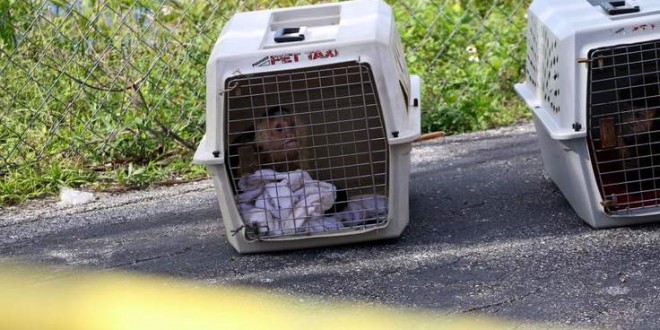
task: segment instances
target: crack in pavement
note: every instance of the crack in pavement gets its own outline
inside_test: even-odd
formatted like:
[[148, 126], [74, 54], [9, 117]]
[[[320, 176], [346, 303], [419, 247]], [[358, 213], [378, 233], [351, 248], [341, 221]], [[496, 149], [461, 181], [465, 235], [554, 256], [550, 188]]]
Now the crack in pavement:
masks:
[[480, 311], [490, 308], [504, 305], [505, 304], [511, 304], [523, 300], [531, 295], [541, 292], [541, 288], [537, 288], [537, 289], [529, 292], [522, 295], [514, 296], [513, 298], [481, 306], [479, 306], [460, 311], [460, 313], [467, 313], [471, 312]]
[[[188, 252], [192, 250], [192, 246], [187, 246], [180, 250], [169, 253], [163, 255], [159, 255], [151, 257], [136, 259], [131, 261], [113, 265], [106, 267], [108, 269], [113, 269], [120, 268], [128, 266], [131, 266], [147, 262], [180, 255]], [[203, 245], [202, 243], [198, 245]]]

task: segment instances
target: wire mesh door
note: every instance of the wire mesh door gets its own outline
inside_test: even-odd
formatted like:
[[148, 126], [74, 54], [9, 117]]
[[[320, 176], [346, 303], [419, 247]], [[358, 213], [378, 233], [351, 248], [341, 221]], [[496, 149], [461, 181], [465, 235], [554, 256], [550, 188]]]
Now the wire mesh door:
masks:
[[364, 63], [346, 62], [335, 65], [234, 77], [226, 81], [225, 106], [226, 125], [225, 130], [226, 166], [249, 239], [268, 239], [296, 236], [305, 236], [349, 231], [353, 232], [384, 226], [387, 221], [387, 206], [389, 150], [386, 138], [383, 116], [370, 66]]
[[628, 212], [658, 206], [660, 199], [660, 126], [658, 122], [660, 99], [659, 93], [660, 59], [658, 53], [660, 41], [648, 42], [613, 46], [594, 49], [590, 53], [587, 108], [589, 121], [589, 134], [591, 158], [598, 184], [606, 211], [610, 213]]

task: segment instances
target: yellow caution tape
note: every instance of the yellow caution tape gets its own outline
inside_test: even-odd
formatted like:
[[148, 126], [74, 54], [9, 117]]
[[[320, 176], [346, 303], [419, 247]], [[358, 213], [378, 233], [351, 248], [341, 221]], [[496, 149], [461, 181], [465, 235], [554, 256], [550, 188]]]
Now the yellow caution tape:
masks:
[[68, 330], [85, 329], [101, 330], [106, 329], [269, 329], [305, 330], [340, 329], [512, 329], [516, 326], [512, 323], [480, 318], [439, 316], [407, 310], [369, 306], [365, 304], [325, 303], [309, 298], [293, 298], [270, 294], [244, 288], [219, 288], [200, 283], [188, 282], [153, 276], [143, 276], [115, 273], [71, 272], [12, 265], [0, 267], [0, 329], [64, 329]]

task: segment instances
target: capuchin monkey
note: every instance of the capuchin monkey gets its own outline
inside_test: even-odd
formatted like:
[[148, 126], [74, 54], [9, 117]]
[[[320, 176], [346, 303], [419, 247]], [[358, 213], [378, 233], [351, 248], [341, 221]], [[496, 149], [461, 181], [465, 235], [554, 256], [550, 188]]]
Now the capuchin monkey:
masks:
[[279, 172], [286, 172], [301, 169], [308, 169], [309, 153], [307, 140], [310, 136], [308, 127], [300, 117], [296, 116], [283, 106], [270, 107], [262, 118], [257, 119], [254, 126], [250, 127], [233, 141], [231, 143], [229, 148], [230, 166], [235, 178], [252, 173], [260, 169], [272, 169]]
[[626, 188], [627, 192], [646, 191], [660, 189], [660, 126], [657, 119], [660, 114], [657, 92], [655, 96], [635, 101], [625, 106], [621, 113], [621, 123], [619, 127], [618, 147], [620, 156], [623, 161], [625, 180], [627, 184]]
[[301, 118], [295, 116], [288, 111], [290, 110], [280, 107], [273, 107], [267, 112], [267, 117], [257, 122], [255, 129], [255, 151], [259, 154], [261, 166], [268, 166], [277, 171], [292, 171], [298, 169], [308, 169], [309, 153], [307, 148], [308, 128]]
[[[311, 169], [309, 165], [311, 160], [309, 146], [310, 133], [308, 124], [299, 116], [294, 115], [288, 108], [276, 106], [268, 109], [264, 116], [256, 121], [253, 127], [249, 127], [245, 132], [232, 141], [229, 147], [229, 169], [235, 180], [245, 175], [249, 175], [260, 169], [270, 169], [280, 172], [287, 172], [300, 169], [309, 171]], [[347, 195], [345, 189], [337, 189], [336, 205], [327, 212], [337, 212], [344, 208], [347, 200]]]

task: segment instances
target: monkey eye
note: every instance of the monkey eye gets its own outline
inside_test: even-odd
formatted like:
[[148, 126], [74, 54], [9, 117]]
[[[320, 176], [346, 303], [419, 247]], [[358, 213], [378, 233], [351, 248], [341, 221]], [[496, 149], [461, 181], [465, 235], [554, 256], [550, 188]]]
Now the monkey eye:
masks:
[[281, 123], [277, 123], [275, 127], [275, 128], [278, 132], [282, 132], [283, 130], [283, 125]]

